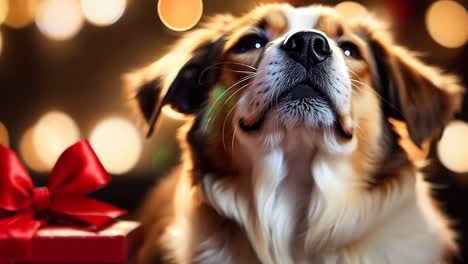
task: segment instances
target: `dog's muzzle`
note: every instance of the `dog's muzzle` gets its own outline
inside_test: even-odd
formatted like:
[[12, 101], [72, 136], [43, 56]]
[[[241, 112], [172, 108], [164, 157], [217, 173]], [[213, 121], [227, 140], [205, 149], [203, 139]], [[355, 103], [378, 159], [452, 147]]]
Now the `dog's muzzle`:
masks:
[[284, 40], [278, 47], [288, 59], [296, 62], [306, 71], [306, 76], [304, 80], [300, 81], [284, 90], [275, 97], [258, 115], [248, 118], [243, 118], [239, 120], [239, 126], [243, 131], [248, 132], [259, 130], [264, 122], [268, 111], [279, 104], [296, 101], [297, 109], [302, 109], [305, 111], [323, 111], [323, 106], [326, 105], [325, 109], [332, 111], [338, 119], [336, 126], [343, 136], [348, 138], [352, 137], [353, 130], [351, 118], [348, 116], [340, 116], [337, 112], [336, 108], [331, 101], [327, 89], [335, 89], [328, 85], [324, 85], [313, 75], [320, 74], [325, 68], [325, 70], [330, 66], [323, 64], [328, 60], [332, 60], [333, 51], [326, 36], [314, 30], [306, 30], [292, 33], [286, 36]]

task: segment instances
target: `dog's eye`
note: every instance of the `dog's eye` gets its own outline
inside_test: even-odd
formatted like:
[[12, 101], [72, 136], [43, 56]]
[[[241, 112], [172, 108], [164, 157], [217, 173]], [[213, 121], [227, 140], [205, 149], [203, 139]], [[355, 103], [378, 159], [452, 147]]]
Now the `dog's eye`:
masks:
[[266, 37], [262, 35], [254, 33], [256, 34], [250, 34], [242, 37], [238, 42], [231, 50], [234, 53], [243, 53], [256, 49], [260, 49], [264, 47], [268, 41]]
[[338, 45], [342, 50], [344, 55], [351, 58], [358, 59], [356, 60], [362, 59], [361, 53], [360, 52], [357, 46], [353, 43], [349, 41], [345, 41], [338, 43]]

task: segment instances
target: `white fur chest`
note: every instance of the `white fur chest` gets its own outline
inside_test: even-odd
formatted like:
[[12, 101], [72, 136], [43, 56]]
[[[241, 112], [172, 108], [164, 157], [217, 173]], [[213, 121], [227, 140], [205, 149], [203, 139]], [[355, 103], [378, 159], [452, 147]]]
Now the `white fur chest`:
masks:
[[[399, 193], [389, 194], [387, 198], [373, 197], [374, 201], [353, 192], [352, 184], [344, 173], [350, 169], [344, 164], [337, 164], [333, 167], [329, 167], [330, 163], [316, 158], [314, 163], [310, 166], [303, 164], [286, 159], [283, 151], [275, 150], [264, 158], [262, 166], [257, 168], [254, 186], [254, 206], [256, 214], [256, 223], [248, 222], [243, 224], [253, 225], [248, 233], [253, 246], [263, 263], [313, 263], [336, 264], [356, 264], [401, 263], [424, 264], [437, 262], [443, 254], [443, 244], [438, 236], [438, 230], [432, 229], [418, 202], [414, 182], [408, 181], [405, 189]], [[299, 168], [310, 167], [309, 173]], [[304, 177], [310, 177], [308, 183]]]
[[[251, 177], [252, 182], [248, 193], [241, 192], [235, 186], [224, 184], [222, 180], [216, 180], [208, 175], [205, 183], [208, 199], [220, 214], [235, 220], [243, 227], [254, 250], [262, 262], [266, 264], [312, 263], [337, 264], [372, 264], [387, 263], [396, 264], [407, 263], [418, 264], [439, 263], [445, 249], [440, 235], [446, 231], [444, 223], [434, 225], [430, 223], [439, 221], [426, 213], [433, 211], [427, 203], [419, 201], [416, 186], [426, 184], [410, 172], [400, 186], [387, 192], [370, 194], [359, 188], [350, 162], [345, 155], [328, 154], [307, 146], [309, 139], [296, 136], [290, 139], [299, 145], [278, 144], [263, 152], [253, 148], [250, 154], [255, 160]], [[288, 138], [282, 138], [280, 142], [287, 143]]]

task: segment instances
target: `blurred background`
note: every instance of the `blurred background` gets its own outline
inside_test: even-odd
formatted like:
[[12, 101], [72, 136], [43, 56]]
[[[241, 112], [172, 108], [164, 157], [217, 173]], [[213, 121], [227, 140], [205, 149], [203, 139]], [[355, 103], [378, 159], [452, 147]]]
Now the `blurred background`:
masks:
[[[107, 170], [114, 176], [111, 185], [95, 194], [99, 198], [113, 203], [134, 212], [150, 186], [178, 162], [180, 151], [175, 140], [175, 131], [184, 121], [179, 117], [166, 110], [159, 131], [150, 139], [145, 139], [143, 131], [134, 120], [122, 89], [123, 74], [153, 62], [161, 56], [176, 39], [206, 17], [216, 13], [229, 13], [240, 14], [249, 10], [257, 4], [270, 1], [237, 0], [233, 1], [201, 0], [0, 0], [0, 142], [17, 151], [38, 184], [44, 184], [48, 173], [60, 153], [67, 147], [81, 138], [88, 138]], [[412, 0], [338, 1], [329, 0], [313, 1], [290, 0], [295, 5], [318, 3], [337, 6], [346, 15], [364, 15], [367, 8], [392, 24], [397, 41], [421, 53], [427, 62], [439, 65], [459, 75], [466, 86], [468, 79], [468, 1], [436, 0]], [[464, 109], [446, 129], [441, 140], [430, 154], [433, 161], [426, 170], [430, 180], [436, 184], [436, 193], [462, 233], [460, 240], [464, 251], [459, 263], [468, 258], [468, 246], [465, 242], [468, 232], [468, 148], [468, 102], [464, 102]]]

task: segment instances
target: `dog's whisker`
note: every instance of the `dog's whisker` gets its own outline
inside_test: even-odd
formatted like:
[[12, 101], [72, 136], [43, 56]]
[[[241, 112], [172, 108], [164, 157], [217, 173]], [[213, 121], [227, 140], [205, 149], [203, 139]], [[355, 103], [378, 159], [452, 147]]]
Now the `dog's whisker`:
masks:
[[237, 124], [235, 127], [234, 125], [234, 129], [231, 141], [231, 152], [234, 153], [234, 146], [236, 134], [238, 128]]
[[368, 138], [368, 133], [358, 125], [356, 124], [355, 126], [360, 132], [364, 134], [364, 138]]
[[[223, 123], [222, 130], [222, 140], [224, 148], [226, 149], [225, 146], [225, 136], [224, 136], [226, 121], [227, 121], [229, 116], [232, 112], [237, 106], [239, 103], [239, 101], [236, 102], [236, 103], [230, 110], [226, 116]], [[239, 88], [239, 89], [229, 96], [223, 104], [223, 106], [236, 94], [246, 87], [252, 83], [248, 83]]]
[[209, 125], [213, 116], [212, 117], [212, 112], [214, 108], [223, 97], [226, 93], [228, 93], [231, 89], [235, 88], [235, 86], [251, 79], [255, 77], [253, 76], [248, 76], [241, 78], [241, 79], [229, 87], [220, 94], [210, 106], [210, 107], [207, 113], [207, 120], [205, 126], [205, 132]]
[[230, 70], [231, 72], [242, 73], [255, 75], [256, 73], [257, 72], [248, 71], [234, 70]]
[[208, 66], [200, 73], [199, 80], [200, 81], [205, 73], [209, 70], [213, 68], [218, 67], [224, 65], [234, 65], [238, 66], [245, 67], [252, 70], [252, 72], [256, 72], [258, 69], [252, 66], [246, 64], [235, 62], [217, 62], [219, 63], [215, 63]]
[[[247, 73], [252, 74], [256, 72], [257, 70], [258, 69], [254, 67], [246, 64], [234, 62], [218, 62], [206, 67], [200, 74], [198, 78], [198, 83], [201, 83], [204, 75], [208, 72], [207, 71], [213, 68], [218, 67], [224, 65], [235, 65], [245, 67], [252, 70], [253, 71], [239, 71], [242, 73]], [[231, 71], [235, 71], [237, 70], [233, 70]]]
[[[403, 115], [403, 113], [395, 106], [390, 102], [384, 98], [377, 92], [375, 90], [365, 83], [357, 80], [350, 79], [352, 83], [353, 87], [357, 88], [358, 89], [362, 89], [362, 87], [360, 87], [357, 85], [355, 84], [359, 84], [364, 86], [367, 88], [379, 98], [385, 103], [387, 104], [400, 114]], [[353, 83], [354, 82], [356, 83]]]
[[229, 111], [225, 118], [224, 119], [222, 128], [222, 132], [221, 132], [223, 148], [227, 151], [225, 143], [225, 127], [228, 119], [230, 115], [236, 108], [239, 103], [238, 101]]
[[[355, 72], [353, 71], [349, 68], [348, 67], [348, 72], [353, 74], [357, 79], [361, 80], [360, 76]], [[353, 79], [351, 78], [350, 78], [351, 80]]]

